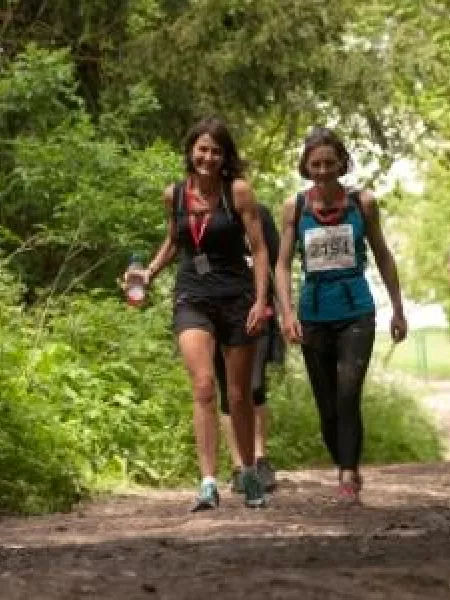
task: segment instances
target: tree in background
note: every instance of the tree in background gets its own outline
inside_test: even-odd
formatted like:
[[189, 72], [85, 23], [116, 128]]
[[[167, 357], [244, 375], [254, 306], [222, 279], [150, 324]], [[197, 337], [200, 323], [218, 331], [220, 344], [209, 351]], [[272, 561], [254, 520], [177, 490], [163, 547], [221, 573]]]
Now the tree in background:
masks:
[[450, 83], [448, 76], [448, 66], [450, 62], [450, 25], [446, 3], [437, 0], [390, 2], [380, 0], [359, 8], [358, 31], [360, 35], [383, 48], [383, 61], [391, 76], [393, 96], [389, 103], [389, 108], [409, 117], [398, 133], [404, 140], [404, 148], [416, 161], [418, 178], [424, 181], [423, 195], [412, 195], [398, 190], [387, 199], [390, 213], [396, 215], [395, 225], [403, 234], [402, 238], [403, 272], [408, 291], [414, 298], [425, 302], [434, 301], [442, 303], [450, 319], [450, 298], [448, 287], [446, 263], [450, 246], [450, 204], [448, 200], [450, 189]]

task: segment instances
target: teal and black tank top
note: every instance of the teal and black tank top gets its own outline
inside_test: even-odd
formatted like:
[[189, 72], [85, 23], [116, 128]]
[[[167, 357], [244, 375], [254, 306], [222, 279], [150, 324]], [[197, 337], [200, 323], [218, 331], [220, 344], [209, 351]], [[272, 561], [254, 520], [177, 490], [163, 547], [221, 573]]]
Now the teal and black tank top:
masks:
[[[199, 249], [195, 245], [190, 227], [185, 182], [175, 185], [173, 203], [179, 253], [179, 260], [175, 286], [175, 296], [178, 297], [182, 294], [190, 298], [206, 299], [210, 298], [215, 299], [245, 294], [254, 295], [254, 281], [253, 274], [247, 263], [245, 256], [248, 252], [245, 241], [245, 230], [240, 216], [235, 209], [232, 198], [231, 184], [224, 189], [217, 207], [212, 213], [202, 236]], [[194, 259], [198, 252], [205, 253], [210, 267], [207, 273], [199, 274], [195, 266]]]
[[305, 201], [297, 225], [297, 236], [304, 274], [304, 278], [299, 301], [299, 317], [302, 322], [322, 322], [352, 319], [373, 313], [375, 309], [374, 300], [364, 273], [366, 263], [365, 222], [359, 204], [359, 192], [347, 192], [347, 206], [339, 223], [332, 225], [323, 225], [317, 220]]

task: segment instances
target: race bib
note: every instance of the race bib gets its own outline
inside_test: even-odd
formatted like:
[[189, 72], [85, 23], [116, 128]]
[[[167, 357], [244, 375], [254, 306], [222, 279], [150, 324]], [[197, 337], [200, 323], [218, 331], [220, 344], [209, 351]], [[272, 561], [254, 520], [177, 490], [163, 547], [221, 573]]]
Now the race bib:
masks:
[[306, 268], [308, 272], [337, 269], [344, 269], [356, 267], [355, 247], [352, 224], [342, 224], [335, 226], [323, 226], [305, 231], [305, 256]]

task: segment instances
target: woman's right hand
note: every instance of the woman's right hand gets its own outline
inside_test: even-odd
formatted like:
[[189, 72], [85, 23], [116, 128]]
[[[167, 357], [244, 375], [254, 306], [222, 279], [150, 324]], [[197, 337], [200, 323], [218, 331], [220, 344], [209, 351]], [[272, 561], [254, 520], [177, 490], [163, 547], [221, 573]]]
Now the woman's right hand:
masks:
[[123, 277], [123, 281], [127, 284], [130, 279], [136, 278], [140, 278], [144, 285], [148, 285], [150, 281], [151, 275], [151, 270], [148, 268], [141, 268], [130, 266], [125, 272]]
[[301, 325], [293, 311], [288, 314], [283, 316], [282, 321], [282, 329], [283, 335], [286, 340], [291, 343], [301, 343], [303, 340], [302, 329]]
[[130, 266], [124, 273], [121, 279], [118, 279], [118, 283], [122, 290], [126, 290], [129, 283], [133, 280], [140, 279], [145, 287], [146, 286], [149, 285], [154, 276], [154, 272], [150, 265], [148, 268], [142, 268]]
[[406, 338], [407, 334], [407, 323], [402, 311], [394, 311], [391, 321], [390, 326], [391, 336], [394, 342], [398, 343], [402, 341]]

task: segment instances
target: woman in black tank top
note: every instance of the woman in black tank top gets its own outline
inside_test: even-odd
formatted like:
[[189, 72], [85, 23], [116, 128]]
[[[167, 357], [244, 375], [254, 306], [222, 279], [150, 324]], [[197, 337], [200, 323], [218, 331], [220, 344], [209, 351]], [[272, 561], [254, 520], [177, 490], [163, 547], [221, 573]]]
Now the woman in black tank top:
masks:
[[[214, 355], [217, 343], [222, 347], [225, 362], [230, 410], [237, 442], [244, 466], [242, 483], [244, 488], [246, 505], [254, 507], [264, 505], [263, 489], [254, 466], [254, 417], [251, 390], [251, 375], [256, 336], [261, 332], [264, 324], [268, 270], [268, 260], [259, 217], [252, 190], [242, 177], [243, 165], [231, 136], [224, 124], [219, 119], [204, 119], [195, 125], [188, 134], [185, 146], [187, 179], [181, 184], [169, 186], [165, 191], [164, 198], [169, 218], [167, 236], [155, 257], [141, 274], [147, 284], [178, 255], [179, 261], [174, 298], [174, 326], [182, 356], [191, 380], [194, 400], [194, 426], [202, 483], [194, 511], [215, 508], [219, 500], [215, 478], [216, 472], [217, 427]], [[245, 263], [245, 235], [250, 243], [254, 267], [252, 272]]]

